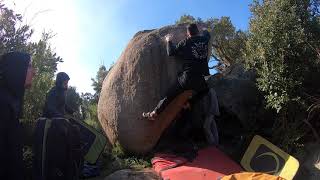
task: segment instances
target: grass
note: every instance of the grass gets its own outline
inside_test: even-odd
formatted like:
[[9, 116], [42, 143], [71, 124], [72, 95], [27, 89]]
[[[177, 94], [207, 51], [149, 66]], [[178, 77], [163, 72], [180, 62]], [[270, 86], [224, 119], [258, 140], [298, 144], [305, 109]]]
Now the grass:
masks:
[[111, 151], [107, 151], [103, 153], [101, 157], [102, 163], [102, 169], [101, 176], [105, 177], [110, 174], [114, 172], [119, 170], [126, 169], [140, 170], [151, 167], [151, 156], [146, 156], [142, 157], [134, 156], [127, 154], [125, 152], [121, 146], [117, 142], [114, 147], [113, 147]]

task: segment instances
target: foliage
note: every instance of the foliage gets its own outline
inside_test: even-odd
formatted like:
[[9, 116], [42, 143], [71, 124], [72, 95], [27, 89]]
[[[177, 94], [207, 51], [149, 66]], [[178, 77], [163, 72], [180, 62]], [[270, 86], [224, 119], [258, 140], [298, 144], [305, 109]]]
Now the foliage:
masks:
[[240, 30], [236, 30], [231, 21], [229, 17], [221, 17], [220, 19], [214, 18], [208, 19], [206, 22], [210, 28], [213, 32], [212, 42], [213, 40], [212, 49], [213, 49], [212, 54], [213, 58], [219, 62], [216, 68], [219, 72], [223, 72], [227, 70], [230, 66], [238, 62], [243, 62], [243, 53], [245, 49], [245, 45], [247, 37], [246, 33]]
[[83, 119], [95, 119], [97, 115], [96, 111], [97, 103], [95, 100], [94, 95], [93, 95], [90, 93], [86, 93], [81, 95], [82, 100], [81, 109], [82, 113], [83, 111]]
[[30, 42], [33, 30], [29, 26], [22, 23], [23, 18], [20, 14], [16, 14], [13, 10], [6, 8], [4, 4], [0, 2], [0, 16], [1, 14], [0, 23], [0, 52], [1, 54], [12, 51], [21, 51], [30, 53], [32, 56], [33, 66], [37, 72], [36, 76], [34, 77], [33, 84], [30, 90], [26, 92], [24, 104], [24, 120], [30, 122], [41, 116], [42, 111], [47, 91], [52, 87], [54, 74], [57, 69], [57, 64], [63, 61], [58, 55], [54, 53], [50, 45], [49, 41], [52, 37], [50, 33], [43, 33], [41, 39], [37, 42]]
[[81, 98], [82, 99], [82, 103], [80, 107], [81, 108], [81, 112], [82, 118], [85, 122], [99, 131], [102, 131], [102, 128], [100, 123], [98, 119], [97, 108], [97, 101], [95, 98], [95, 96], [90, 93], [82, 93]]
[[276, 120], [273, 130], [273, 142], [289, 152], [296, 150], [302, 146], [307, 141], [313, 141], [308, 135], [313, 128], [311, 124], [305, 123], [307, 118], [307, 109], [311, 104], [305, 94], [314, 93], [316, 81], [315, 83], [314, 75], [319, 75], [319, 59], [320, 31], [319, 14], [317, 10], [320, 6], [315, 7], [314, 1], [288, 0], [266, 0], [262, 2], [256, 1], [252, 4], [251, 9], [253, 15], [250, 21], [249, 37], [246, 44], [245, 61], [245, 65], [249, 68], [255, 70], [258, 76], [257, 81], [257, 86], [264, 94], [266, 102], [266, 107], [277, 111]]
[[32, 63], [37, 73], [33, 80], [32, 87], [26, 92], [24, 104], [24, 117], [25, 121], [34, 121], [41, 116], [43, 109], [46, 97], [46, 93], [51, 89], [54, 84], [54, 74], [57, 69], [57, 64], [63, 60], [53, 52], [50, 46], [49, 41], [51, 37], [49, 33], [43, 33], [42, 38], [39, 42], [33, 43], [29, 43], [28, 47], [29, 51], [32, 55]]
[[103, 82], [104, 80], [111, 68], [108, 71], [104, 65], [103, 65], [101, 66], [100, 67], [98, 71], [95, 79], [92, 78], [93, 83], [92, 85], [95, 91], [95, 94], [94, 94], [96, 101], [99, 99], [100, 94], [102, 87]]
[[100, 123], [98, 119], [97, 108], [97, 104], [93, 103], [91, 104], [89, 104], [89, 106], [87, 110], [88, 116], [89, 114], [88, 118], [85, 119], [85, 122], [93, 127], [98, 130], [102, 131], [102, 128]]
[[0, 54], [3, 54], [10, 51], [26, 51], [28, 46], [29, 40], [33, 32], [28, 25], [23, 25], [21, 24], [22, 20], [22, 15], [20, 14], [16, 14], [13, 10], [6, 8], [4, 4], [0, 1], [0, 50]]
[[100, 123], [98, 119], [97, 109], [97, 105], [100, 95], [104, 79], [105, 79], [107, 75], [110, 71], [112, 69], [113, 65], [111, 65], [108, 71], [104, 65], [103, 65], [101, 66], [100, 66], [95, 79], [91, 79], [93, 82], [92, 86], [93, 86], [95, 92], [93, 96], [91, 93], [85, 93], [81, 95], [82, 101], [81, 109], [82, 113], [82, 117], [86, 123], [90, 125], [98, 130], [102, 131], [102, 128]]
[[89, 114], [88, 113], [88, 106], [93, 103], [94, 99], [94, 95], [93, 95], [90, 93], [82, 93], [81, 96], [82, 102], [80, 106], [81, 115], [82, 115], [81, 119], [83, 120], [87, 118], [87, 117], [91, 115]]
[[[187, 14], [185, 14], [181, 16], [180, 19], [175, 22], [177, 24], [178, 24], [190, 23], [188, 24], [193, 23], [197, 22], [197, 19], [193, 17], [194, 16]], [[198, 18], [198, 20], [202, 21], [201, 20], [201, 19]]]
[[289, 0], [266, 0], [262, 5], [256, 0], [251, 8], [253, 15], [250, 21], [250, 35], [247, 42], [246, 63], [247, 66], [256, 70], [258, 75], [257, 84], [259, 89], [264, 92], [268, 107], [270, 107], [280, 112], [281, 108], [286, 108], [289, 103], [293, 101], [301, 101], [301, 93], [304, 77], [310, 67], [312, 67], [317, 60], [317, 53], [314, 48], [319, 46], [319, 24], [316, 23], [309, 10], [309, 5], [307, 1]]
[[272, 142], [284, 150], [289, 153], [294, 153], [298, 151], [303, 148], [303, 145], [307, 142], [313, 141], [311, 137], [310, 139], [305, 139], [306, 135], [310, 133], [307, 127], [304, 123], [302, 119], [304, 115], [300, 113], [305, 111], [305, 109], [304, 108], [295, 103], [289, 105], [290, 107], [284, 113], [284, 111], [279, 114], [275, 117], [276, 119], [272, 132]]
[[79, 94], [76, 90], [76, 87], [69, 87], [66, 93], [66, 106], [68, 111], [70, 111], [67, 113], [70, 113], [75, 117], [78, 119], [82, 118], [81, 117], [80, 107], [82, 103], [82, 100]]

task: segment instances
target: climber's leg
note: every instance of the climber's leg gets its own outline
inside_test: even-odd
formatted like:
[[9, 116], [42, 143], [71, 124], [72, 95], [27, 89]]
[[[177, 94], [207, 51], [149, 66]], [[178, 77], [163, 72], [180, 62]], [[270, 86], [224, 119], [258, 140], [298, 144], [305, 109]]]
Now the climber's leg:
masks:
[[158, 104], [153, 111], [145, 113], [143, 113], [143, 117], [147, 118], [150, 120], [155, 120], [156, 116], [162, 112], [175, 97], [184, 92], [184, 89], [183, 89], [178, 81], [175, 82], [168, 90], [165, 96], [160, 100]]

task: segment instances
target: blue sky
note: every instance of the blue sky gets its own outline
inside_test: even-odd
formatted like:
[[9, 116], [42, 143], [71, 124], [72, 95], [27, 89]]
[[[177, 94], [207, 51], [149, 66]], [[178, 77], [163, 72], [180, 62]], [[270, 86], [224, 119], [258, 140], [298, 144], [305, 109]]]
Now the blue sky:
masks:
[[[53, 31], [56, 35], [51, 41], [53, 49], [63, 58], [65, 62], [59, 65], [59, 70], [67, 72], [71, 78], [70, 84], [77, 87], [78, 91], [83, 92], [93, 92], [90, 79], [94, 77], [100, 65], [104, 64], [108, 68], [111, 64], [117, 60], [129, 41], [136, 32], [147, 29], [153, 29], [172, 24], [183, 14], [188, 14], [205, 19], [212, 17], [217, 18], [224, 16], [229, 16], [237, 29], [247, 30], [250, 16], [249, 6], [252, 0], [161, 0], [74, 0], [8, 0], [4, 2], [17, 11], [25, 15], [25, 22], [31, 25], [36, 30], [34, 38], [36, 40], [44, 29]], [[39, 14], [34, 18], [34, 14], [41, 11], [46, 11]]]

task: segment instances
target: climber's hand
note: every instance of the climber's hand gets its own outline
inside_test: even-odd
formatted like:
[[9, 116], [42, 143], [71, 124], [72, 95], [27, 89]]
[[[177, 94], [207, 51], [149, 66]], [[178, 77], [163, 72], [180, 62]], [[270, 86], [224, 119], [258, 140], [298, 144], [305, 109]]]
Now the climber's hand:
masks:
[[167, 34], [165, 37], [165, 39], [167, 42], [171, 40], [172, 39], [172, 35], [171, 34]]

